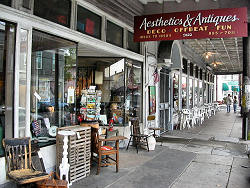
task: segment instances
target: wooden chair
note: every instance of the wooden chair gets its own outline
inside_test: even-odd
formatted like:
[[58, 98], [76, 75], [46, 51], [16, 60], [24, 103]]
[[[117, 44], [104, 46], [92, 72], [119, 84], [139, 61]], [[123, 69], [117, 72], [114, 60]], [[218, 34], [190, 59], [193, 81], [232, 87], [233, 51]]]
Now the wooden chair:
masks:
[[139, 121], [137, 117], [136, 119], [132, 120], [131, 121], [131, 125], [130, 130], [131, 132], [129, 141], [127, 147], [127, 151], [128, 149], [131, 141], [132, 143], [133, 141], [133, 144], [136, 148], [138, 154], [138, 146], [144, 145], [145, 146], [146, 146], [148, 151], [149, 151], [148, 140], [148, 138], [150, 135], [141, 134], [140, 132]]
[[[119, 140], [127, 139], [125, 138], [127, 137], [120, 136], [116, 136], [108, 138], [101, 138], [98, 133], [98, 129], [92, 127], [91, 130], [91, 151], [92, 155], [91, 156], [93, 162], [95, 158], [96, 159], [97, 165], [97, 176], [100, 172], [100, 167], [102, 167], [112, 165], [116, 165], [116, 172], [120, 171], [119, 170]], [[106, 141], [111, 142], [115, 142], [115, 146], [113, 147], [105, 144]], [[111, 156], [111, 155], [115, 155], [116, 156]], [[96, 156], [93, 155], [95, 154]], [[103, 144], [104, 142], [104, 146]]]
[[19, 138], [3, 139], [3, 145], [5, 149], [6, 160], [7, 164], [7, 174], [9, 178], [13, 179], [16, 183], [20, 184], [24, 184], [31, 183], [42, 180], [46, 179], [50, 176], [48, 174], [41, 171], [38, 171], [34, 169], [32, 164], [31, 157], [31, 142], [30, 138], [26, 137], [27, 138]]

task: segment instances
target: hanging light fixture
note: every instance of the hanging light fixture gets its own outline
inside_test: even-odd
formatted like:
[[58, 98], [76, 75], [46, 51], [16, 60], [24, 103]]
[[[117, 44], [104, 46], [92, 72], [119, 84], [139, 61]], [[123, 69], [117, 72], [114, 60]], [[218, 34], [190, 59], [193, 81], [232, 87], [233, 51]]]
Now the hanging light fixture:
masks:
[[206, 38], [206, 50], [203, 54], [203, 55], [207, 61], [212, 55], [218, 54], [215, 52], [211, 52], [207, 50], [207, 44], [208, 40]]

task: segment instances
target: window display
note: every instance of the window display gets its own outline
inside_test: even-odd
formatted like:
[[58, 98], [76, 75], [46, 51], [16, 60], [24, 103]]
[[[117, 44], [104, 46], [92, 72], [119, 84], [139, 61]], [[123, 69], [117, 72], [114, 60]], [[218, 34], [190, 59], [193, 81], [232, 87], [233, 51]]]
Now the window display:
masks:
[[174, 110], [177, 111], [179, 110], [179, 75], [177, 74], [173, 74], [173, 102]]
[[187, 77], [186, 76], [182, 76], [182, 109], [187, 108]]
[[189, 108], [193, 108], [193, 79], [189, 79]]
[[[37, 139], [39, 143], [45, 145], [49, 143], [54, 143], [55, 139], [56, 127], [68, 126], [76, 123], [75, 118], [75, 102], [76, 70], [76, 44], [70, 41], [35, 30], [33, 31], [31, 73], [31, 91], [30, 108], [31, 130], [33, 139]], [[40, 58], [40, 62], [36, 60]]]
[[[122, 58], [86, 58], [80, 57], [79, 60], [77, 74], [78, 75], [77, 86], [76, 99], [78, 119], [79, 121], [86, 120], [94, 120], [99, 119], [104, 124], [112, 122], [114, 126], [121, 125], [126, 125], [128, 122], [128, 116], [133, 115], [141, 118], [141, 63]], [[90, 87], [95, 87], [97, 93], [93, 96], [91, 98], [96, 101], [92, 109], [91, 104], [87, 105], [89, 94], [87, 92]], [[85, 117], [81, 115], [89, 115], [89, 118]], [[88, 113], [94, 113], [92, 115]]]
[[139, 62], [134, 61], [130, 60], [127, 60], [126, 63], [126, 81], [125, 85], [126, 91], [125, 106], [126, 122], [128, 117], [133, 116], [139, 117], [140, 121], [141, 120], [142, 114], [142, 110], [141, 112], [142, 106], [142, 64]]

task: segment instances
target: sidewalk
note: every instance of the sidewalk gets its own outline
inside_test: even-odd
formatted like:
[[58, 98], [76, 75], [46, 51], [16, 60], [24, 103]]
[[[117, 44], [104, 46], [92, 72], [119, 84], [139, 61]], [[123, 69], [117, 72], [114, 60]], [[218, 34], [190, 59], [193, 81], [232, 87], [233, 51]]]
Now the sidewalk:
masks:
[[191, 161], [195, 159], [196, 154], [191, 152], [181, 151], [170, 149], [167, 147], [161, 146], [157, 146], [156, 150], [148, 152], [144, 149], [140, 149], [138, 155], [135, 149], [131, 147], [131, 149], [127, 150], [124, 149], [120, 150], [120, 166], [118, 174], [115, 171], [115, 166], [106, 167], [102, 167], [99, 175], [96, 175], [96, 168], [91, 168], [91, 175], [72, 185], [71, 188], [81, 188], [83, 187], [94, 188], [150, 188], [154, 187], [161, 188], [165, 188], [171, 186], [171, 185], [189, 165]]
[[128, 151], [124, 149], [120, 150], [120, 169], [119, 173], [115, 173], [115, 167], [105, 167], [101, 168], [100, 175], [95, 175], [96, 169], [91, 167], [91, 175], [72, 185], [71, 188], [79, 188], [83, 187], [94, 188], [165, 188], [169, 187], [174, 188], [212, 188], [216, 187], [227, 188], [249, 188], [250, 184], [249, 180], [250, 176], [250, 162], [246, 153], [247, 147], [245, 143], [239, 139], [241, 136], [241, 119], [238, 114], [219, 112], [216, 116], [205, 120], [204, 124], [195, 128], [187, 130], [169, 132], [162, 137], [163, 147], [158, 143], [155, 150], [148, 152], [141, 148], [138, 155], [132, 146]]
[[196, 124], [195, 128], [181, 130], [176, 130], [165, 133], [167, 134], [162, 135], [163, 137], [167, 137], [184, 138], [189, 139], [210, 140], [223, 141], [230, 142], [239, 143], [242, 136], [242, 118], [241, 118], [239, 113], [232, 113], [234, 112], [228, 113], [223, 110], [224, 111], [217, 112], [215, 116], [210, 117], [209, 119], [205, 119], [205, 120], [201, 126], [197, 125]]

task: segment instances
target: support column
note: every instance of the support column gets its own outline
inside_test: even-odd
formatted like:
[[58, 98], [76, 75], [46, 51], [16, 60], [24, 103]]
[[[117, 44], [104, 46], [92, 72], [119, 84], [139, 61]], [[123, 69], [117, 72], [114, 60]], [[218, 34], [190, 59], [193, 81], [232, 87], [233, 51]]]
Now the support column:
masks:
[[249, 127], [250, 113], [250, 105], [249, 107], [250, 101], [250, 59], [250, 40], [249, 36], [250, 32], [250, 23], [248, 23], [248, 37], [243, 37], [243, 76], [242, 95], [242, 111], [243, 115], [242, 134], [242, 139], [247, 140], [248, 138], [248, 134], [250, 126]]

